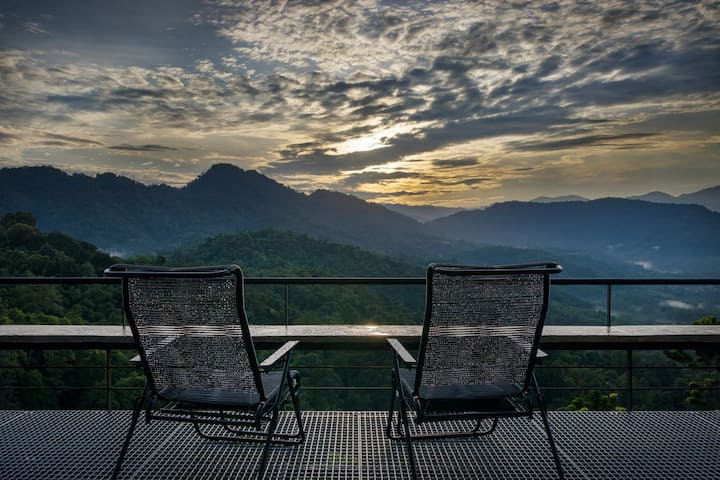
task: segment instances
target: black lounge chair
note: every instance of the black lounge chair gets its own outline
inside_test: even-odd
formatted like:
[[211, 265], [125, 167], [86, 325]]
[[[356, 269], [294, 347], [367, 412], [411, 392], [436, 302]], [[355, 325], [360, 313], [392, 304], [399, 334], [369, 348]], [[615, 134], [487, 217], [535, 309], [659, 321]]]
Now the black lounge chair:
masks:
[[[172, 268], [116, 264], [105, 270], [105, 275], [122, 279], [124, 311], [139, 352], [139, 359], [147, 380], [143, 395], [136, 400], [129, 429], [113, 473], [113, 480], [118, 477], [141, 411], [145, 410], [145, 421], [164, 420], [191, 423], [200, 436], [213, 440], [258, 442], [264, 444], [257, 477], [264, 475], [271, 444], [300, 444], [305, 438], [298, 399], [299, 379], [298, 373], [289, 369], [290, 353], [297, 341], [288, 342], [258, 365], [244, 307], [243, 276], [237, 265], [187, 268]], [[280, 407], [292, 401], [297, 425], [295, 433], [281, 434], [276, 432]]]
[[[395, 354], [392, 397], [386, 431], [388, 437], [406, 441], [412, 476], [416, 479], [418, 475], [413, 440], [487, 435], [495, 430], [499, 418], [533, 416], [533, 396], [538, 404], [559, 478], [563, 479], [563, 472], [548, 420], [546, 406], [533, 371], [539, 351], [538, 346], [548, 305], [549, 275], [562, 271], [562, 266], [552, 263], [484, 267], [430, 264], [427, 271], [425, 318], [417, 361], [397, 339], [387, 339]], [[471, 421], [468, 430], [421, 433], [417, 426], [411, 430], [409, 414], [413, 412], [416, 426], [428, 422]], [[490, 425], [483, 429], [484, 420]], [[396, 402], [400, 407], [395, 414]]]

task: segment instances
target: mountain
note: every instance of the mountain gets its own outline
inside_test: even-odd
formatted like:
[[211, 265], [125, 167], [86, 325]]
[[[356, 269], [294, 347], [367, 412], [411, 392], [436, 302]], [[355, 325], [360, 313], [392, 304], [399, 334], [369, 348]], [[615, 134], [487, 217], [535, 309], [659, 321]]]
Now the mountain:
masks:
[[399, 213], [423, 223], [443, 217], [448, 216], [463, 210], [462, 208], [439, 207], [428, 205], [423, 205], [415, 206], [400, 204], [383, 203], [382, 205], [389, 210]]
[[184, 187], [148, 186], [110, 173], [92, 177], [81, 174], [70, 175], [52, 167], [29, 167], [0, 169], [0, 214], [18, 211], [33, 212], [41, 230], [57, 230], [92, 243], [103, 250], [124, 255], [162, 251], [197, 242], [220, 233], [250, 231], [272, 227], [310, 234], [316, 237], [349, 243], [375, 250], [409, 255], [436, 250], [442, 241], [425, 233], [421, 224], [405, 216], [351, 196], [335, 192], [319, 191], [309, 196], [292, 190], [255, 171], [245, 171], [229, 164], [218, 164]]
[[108, 173], [92, 177], [77, 174], [71, 175], [51, 167], [24, 167], [20, 168], [7, 168], [0, 170], [0, 214], [18, 211], [28, 211], [34, 214], [42, 231], [57, 230], [92, 243], [106, 250], [121, 250], [135, 251], [153, 243], [157, 227], [152, 220], [156, 217], [162, 216], [182, 218], [183, 208], [171, 199], [175, 190], [166, 186], [147, 186], [123, 177]]
[[429, 232], [443, 233], [455, 239], [484, 244], [512, 246], [522, 248], [539, 248], [594, 252], [639, 265], [655, 272], [715, 275], [720, 264], [720, 251], [717, 240], [720, 235], [720, 214], [697, 205], [662, 204], [633, 200], [609, 198], [590, 201], [550, 203], [516, 202], [497, 203], [483, 210], [465, 211], [428, 223]]
[[654, 191], [643, 195], [627, 197], [628, 199], [635, 200], [640, 200], [649, 202], [662, 203], [682, 203], [677, 201], [677, 198], [669, 194], [662, 192], [658, 191]]
[[720, 212], [720, 186], [716, 186], [692, 193], [679, 195], [676, 199], [681, 203], [690, 203], [702, 205], [713, 211]]
[[553, 197], [541, 196], [535, 198], [530, 202], [543, 203], [566, 202], [573, 201], [587, 201], [588, 199], [580, 196], [574, 195], [568, 195], [564, 196]]
[[[481, 210], [461, 211], [424, 224], [386, 208], [343, 193], [321, 190], [308, 195], [293, 190], [257, 172], [220, 163], [184, 187], [150, 186], [108, 173], [92, 177], [80, 174], [71, 175], [50, 167], [0, 168], [0, 214], [22, 211], [34, 214], [41, 231], [60, 231], [119, 256], [167, 252], [223, 234], [272, 229], [297, 232], [321, 240], [348, 244], [375, 252], [406, 258], [419, 265], [435, 262], [500, 263], [541, 259], [569, 261], [575, 270], [597, 275], [639, 275], [641, 266], [649, 272], [715, 276], [720, 266], [720, 214], [697, 205], [670, 204], [620, 199], [544, 203], [530, 202], [501, 202]], [[583, 262], [596, 263], [583, 270]], [[497, 246], [514, 247], [510, 250], [499, 250]]]
[[720, 186], [716, 186], [691, 193], [683, 194], [675, 196], [662, 192], [653, 192], [643, 195], [629, 198], [661, 203], [692, 204], [702, 205], [713, 211], [720, 212]]
[[[639, 200], [657, 203], [694, 204], [703, 206], [713, 211], [720, 212], [720, 186], [717, 186], [690, 193], [674, 196], [664, 192], [658, 191], [649, 192], [643, 195], [638, 195], [625, 197], [630, 200]], [[566, 196], [551, 197], [543, 196], [535, 198], [530, 202], [544, 203], [548, 203], [574, 201], [586, 201], [589, 199], [575, 195], [568, 195]]]

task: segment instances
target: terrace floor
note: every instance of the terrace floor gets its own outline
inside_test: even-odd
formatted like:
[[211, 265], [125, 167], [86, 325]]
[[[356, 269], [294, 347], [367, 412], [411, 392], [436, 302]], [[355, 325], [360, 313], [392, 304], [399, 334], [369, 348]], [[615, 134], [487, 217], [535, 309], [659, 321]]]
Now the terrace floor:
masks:
[[[720, 479], [720, 411], [686, 412], [637, 412], [551, 412], [550, 416], [567, 479]], [[109, 478], [129, 423], [130, 413], [126, 411], [16, 411], [0, 410], [0, 479], [94, 479]], [[384, 437], [385, 412], [357, 412], [303, 412], [308, 435], [305, 443], [298, 447], [276, 447], [272, 449], [267, 479], [410, 479], [404, 446]], [[521, 419], [501, 421], [495, 434], [478, 439], [423, 442], [415, 444], [422, 476], [426, 479], [467, 479], [471, 478], [522, 479], [556, 478], [553, 462], [538, 415], [533, 420]], [[197, 437], [190, 425], [159, 422], [146, 425], [140, 421], [125, 462], [121, 479], [253, 479], [261, 446], [207, 441]], [[282, 428], [292, 427], [291, 417], [283, 415]]]

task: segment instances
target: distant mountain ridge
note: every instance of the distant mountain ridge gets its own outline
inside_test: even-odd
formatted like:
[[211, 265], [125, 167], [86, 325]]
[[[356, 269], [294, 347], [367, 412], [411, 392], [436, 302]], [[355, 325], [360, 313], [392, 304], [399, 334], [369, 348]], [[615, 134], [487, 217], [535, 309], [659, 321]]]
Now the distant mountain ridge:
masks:
[[410, 218], [351, 196], [336, 192], [318, 191], [309, 196], [286, 187], [255, 171], [246, 171], [229, 164], [217, 164], [184, 187], [149, 186], [109, 173], [92, 177], [82, 174], [71, 175], [52, 167], [0, 168], [0, 212], [29, 211], [36, 216], [39, 227], [46, 231], [57, 230], [92, 243], [107, 251], [119, 254], [160, 251], [195, 243], [220, 233], [258, 230], [273, 227], [309, 234], [319, 238], [354, 244], [368, 249], [409, 255], [439, 245], [442, 241], [424, 232], [421, 224]]
[[[660, 191], [655, 191], [640, 195], [626, 197], [626, 199], [633, 200], [639, 200], [656, 203], [694, 204], [703, 206], [713, 211], [720, 212], [720, 186], [717, 186], [704, 189], [696, 192], [683, 194], [676, 196]], [[567, 195], [565, 196], [552, 197], [542, 196], [534, 198], [531, 202], [544, 203], [564, 202], [573, 201], [590, 201], [587, 198], [576, 195]]]
[[540, 196], [535, 198], [530, 202], [543, 203], [566, 202], [573, 201], [587, 201], [590, 199], [576, 195], [565, 195], [567, 196], [550, 197], [544, 196]]
[[[479, 210], [466, 210], [422, 224], [412, 218], [346, 194], [324, 190], [306, 196], [254, 171], [245, 171], [227, 163], [213, 167], [183, 188], [148, 186], [110, 173], [91, 177], [81, 174], [70, 175], [51, 167], [0, 168], [0, 213], [26, 211], [34, 214], [42, 231], [59, 231], [91, 243], [115, 255], [165, 252], [198, 243], [220, 234], [256, 231], [264, 229], [289, 230], [323, 240], [353, 245], [371, 251], [423, 261], [504, 262], [509, 258], [532, 260], [536, 254], [552, 257], [552, 252], [570, 252], [578, 259], [604, 258], [597, 269], [587, 268], [589, 272], [636, 275], [639, 264], [648, 271], [674, 274], [715, 275], [720, 267], [720, 214], [697, 205], [652, 203], [640, 200], [608, 199], [544, 203], [530, 202], [504, 202]], [[513, 251], [496, 249], [497, 259], [486, 247], [494, 245], [513, 247]]]
[[607, 198], [598, 200], [554, 203], [508, 202], [495, 204], [483, 210], [465, 211], [427, 223], [429, 230], [437, 234], [444, 233], [454, 239], [494, 245], [504, 245], [521, 248], [561, 249], [602, 253], [649, 269], [666, 273], [697, 272], [716, 275], [716, 269], [720, 264], [720, 245], [717, 239], [720, 235], [720, 214], [698, 205], [665, 204], [634, 200]]
[[716, 186], [700, 190], [696, 192], [683, 194], [675, 196], [661, 192], [651, 192], [647, 194], [638, 196], [628, 197], [630, 199], [641, 200], [660, 203], [695, 204], [704, 206], [712, 211], [720, 212], [720, 186]]
[[384, 203], [381, 205], [390, 210], [399, 213], [414, 219], [419, 222], [424, 223], [443, 217], [448, 216], [463, 210], [463, 208], [440, 207], [429, 205], [421, 205], [415, 206], [399, 204]]

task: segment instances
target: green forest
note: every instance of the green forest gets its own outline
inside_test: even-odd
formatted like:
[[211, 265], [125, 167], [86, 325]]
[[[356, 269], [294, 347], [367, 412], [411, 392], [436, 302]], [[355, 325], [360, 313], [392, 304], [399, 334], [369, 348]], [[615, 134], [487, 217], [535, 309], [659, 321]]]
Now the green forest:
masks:
[[[419, 261], [402, 260], [290, 232], [266, 230], [216, 236], [201, 243], [158, 255], [118, 259], [98, 250], [95, 246], [57, 232], [41, 233], [32, 214], [20, 212], [5, 215], [0, 222], [0, 276], [101, 276], [105, 267], [120, 261], [149, 264], [186, 265], [238, 263], [247, 277], [327, 277], [350, 276], [423, 277], [426, 266]], [[0, 350], [0, 409], [26, 409], [105, 408], [105, 352], [101, 350]], [[354, 410], [387, 408], [391, 358], [388, 350], [300, 350], [293, 356], [293, 368], [301, 370], [303, 378], [302, 407], [309, 410]], [[421, 286], [290, 286], [288, 320], [295, 324], [421, 324], [423, 316], [425, 289]], [[637, 351], [633, 353], [633, 409], [691, 409], [718, 408], [717, 389], [720, 360], [717, 352], [685, 351]], [[625, 409], [630, 405], [625, 351], [553, 351], [537, 373], [553, 409]], [[122, 321], [120, 290], [116, 285], [0, 285], [0, 324], [30, 324], [119, 325]], [[681, 298], [700, 301], [709, 294], [703, 290], [648, 289], [624, 292], [618, 298], [627, 305], [642, 306], [631, 317], [629, 309], [618, 308], [618, 323], [649, 323], [649, 318], [676, 323], [718, 323], [714, 311], [692, 319], [662, 305], [667, 298]], [[548, 324], [604, 324], [604, 314], [597, 306], [603, 302], [603, 291], [573, 291], [565, 287], [553, 289]], [[275, 324], [285, 322], [285, 289], [269, 285], [247, 285], [246, 308], [251, 324]], [[114, 351], [110, 360], [112, 365], [113, 408], [128, 408], [144, 382], [142, 376], [128, 363], [133, 351]]]

